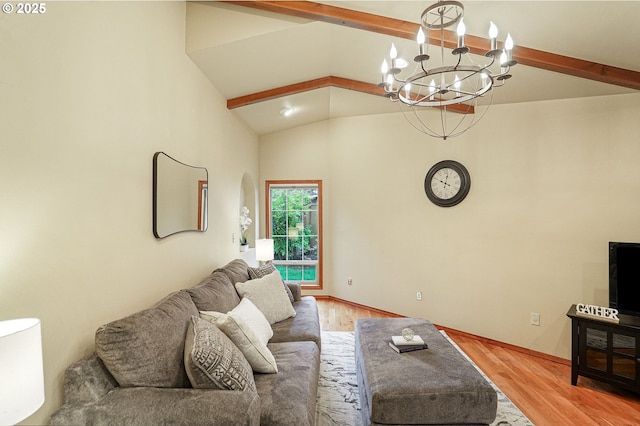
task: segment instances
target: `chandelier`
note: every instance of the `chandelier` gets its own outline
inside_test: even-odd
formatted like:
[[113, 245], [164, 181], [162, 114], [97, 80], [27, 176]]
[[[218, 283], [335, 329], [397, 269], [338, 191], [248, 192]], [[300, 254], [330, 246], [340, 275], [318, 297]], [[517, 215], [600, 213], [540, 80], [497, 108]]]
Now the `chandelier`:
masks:
[[[510, 67], [517, 63], [512, 56], [513, 40], [509, 34], [506, 39], [503, 48], [499, 50], [497, 41], [498, 29], [492, 21], [489, 30], [490, 48], [485, 54], [487, 64], [476, 64], [469, 53], [470, 49], [464, 44], [465, 26], [463, 20], [464, 8], [461, 2], [442, 0], [430, 6], [421, 15], [421, 25], [417, 33], [418, 54], [414, 59], [416, 66], [412, 75], [401, 77], [404, 68], [408, 66], [407, 61], [399, 57], [396, 47], [393, 43], [390, 50], [390, 64], [385, 58], [381, 68], [382, 80], [379, 86], [384, 88], [386, 96], [400, 104], [404, 116], [417, 129], [431, 136], [444, 139], [460, 135], [477, 123], [485, 114], [492, 102], [494, 88], [503, 86], [510, 77]], [[439, 30], [440, 50], [442, 60], [440, 65], [428, 69], [429, 54], [424, 29], [429, 30]], [[448, 66], [445, 62], [445, 29], [456, 25], [457, 47], [451, 50], [453, 59]], [[476, 106], [482, 97], [486, 106], [481, 114], [476, 114]]]

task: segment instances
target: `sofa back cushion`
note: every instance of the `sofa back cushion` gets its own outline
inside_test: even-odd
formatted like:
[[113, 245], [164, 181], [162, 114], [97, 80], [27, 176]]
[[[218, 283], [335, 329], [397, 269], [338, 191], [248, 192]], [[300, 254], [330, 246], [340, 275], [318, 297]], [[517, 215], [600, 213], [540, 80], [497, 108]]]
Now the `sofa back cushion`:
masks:
[[96, 332], [95, 341], [97, 354], [121, 387], [139, 386], [148, 387], [189, 387], [189, 381], [184, 366], [184, 344], [191, 317], [199, 313], [187, 292], [183, 290], [169, 295], [153, 307], [101, 326]]
[[213, 274], [206, 278], [197, 285], [186, 290], [189, 294], [198, 310], [203, 311], [208, 311], [227, 312], [232, 310], [240, 303], [240, 299], [234, 285], [226, 274], [221, 271], [215, 271]]
[[229, 278], [233, 284], [240, 282], [244, 282], [249, 280], [250, 278], [248, 270], [249, 266], [244, 260], [240, 259], [235, 259], [223, 267], [218, 269], [213, 272], [220, 271], [226, 274]]

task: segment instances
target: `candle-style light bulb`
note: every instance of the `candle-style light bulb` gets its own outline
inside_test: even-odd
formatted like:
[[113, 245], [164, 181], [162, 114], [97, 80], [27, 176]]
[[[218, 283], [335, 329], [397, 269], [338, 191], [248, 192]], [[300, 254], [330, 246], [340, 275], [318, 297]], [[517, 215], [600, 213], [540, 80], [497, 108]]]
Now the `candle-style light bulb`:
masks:
[[497, 41], [498, 29], [496, 25], [491, 21], [490, 22], [489, 36], [490, 38], [491, 46], [490, 50], [496, 50], [497, 48]]
[[456, 91], [456, 96], [458, 97], [460, 96], [460, 92], [459, 91], [461, 86], [461, 82], [457, 74], [456, 76], [455, 74], [454, 87]]
[[512, 37], [511, 38], [510, 33], [508, 33], [508, 35], [505, 41], [505, 49], [509, 51], [512, 50], [514, 45]]
[[420, 27], [418, 31], [416, 39], [418, 44], [421, 45], [422, 45], [425, 43], [426, 39], [424, 32], [421, 26]]
[[386, 59], [383, 59], [383, 62], [381, 66], [381, 70], [382, 78], [381, 80], [384, 84], [387, 75], [388, 73], [388, 65]]
[[396, 71], [393, 72], [397, 72], [396, 61], [396, 60], [398, 54], [397, 50], [394, 44], [392, 43], [390, 50], [391, 66], [392, 69]]
[[410, 100], [411, 90], [411, 83], [409, 83], [405, 85], [405, 97], [409, 100]]
[[433, 94], [436, 90], [435, 83], [436, 82], [432, 79], [429, 85], [430, 99], [431, 100], [435, 99], [434, 98]]
[[463, 21], [463, 19], [462, 18], [458, 24], [456, 32], [457, 32], [458, 39], [458, 43], [457, 47], [460, 48], [464, 46], [464, 37], [466, 29], [466, 27]]
[[392, 74], [387, 74], [386, 83], [387, 81], [387, 88], [385, 88], [389, 91], [393, 91], [393, 83], [394, 79]]
[[512, 51], [514, 45], [513, 40], [510, 35], [510, 33], [508, 33], [508, 35], [505, 41], [505, 45], [506, 55], [507, 56], [506, 61], [509, 66], [516, 64], [513, 62]]
[[426, 40], [426, 38], [423, 30], [421, 26], [420, 25], [417, 35], [416, 39], [419, 46], [419, 54], [422, 55], [424, 54], [424, 44]]
[[500, 58], [501, 72], [504, 73], [507, 71], [507, 55], [504, 49], [500, 56]]

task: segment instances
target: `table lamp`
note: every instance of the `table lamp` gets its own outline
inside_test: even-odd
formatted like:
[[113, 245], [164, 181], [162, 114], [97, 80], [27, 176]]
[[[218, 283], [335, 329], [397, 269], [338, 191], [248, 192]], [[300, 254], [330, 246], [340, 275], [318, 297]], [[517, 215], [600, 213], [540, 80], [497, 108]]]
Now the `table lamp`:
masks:
[[42, 352], [41, 327], [40, 320], [35, 318], [24, 318], [12, 320], [0, 321], [0, 425], [14, 425], [35, 413], [44, 404], [44, 382]]
[[268, 262], [274, 259], [274, 243], [273, 239], [258, 239], [255, 246], [256, 248], [256, 260], [263, 262]]

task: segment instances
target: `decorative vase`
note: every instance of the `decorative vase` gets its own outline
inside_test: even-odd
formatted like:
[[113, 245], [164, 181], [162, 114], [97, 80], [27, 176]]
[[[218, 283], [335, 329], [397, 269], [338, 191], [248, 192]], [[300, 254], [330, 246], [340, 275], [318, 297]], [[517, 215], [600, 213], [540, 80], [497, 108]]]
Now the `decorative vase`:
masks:
[[244, 252], [248, 251], [249, 247], [249, 245], [247, 244], [241, 244], [240, 247], [240, 252]]

